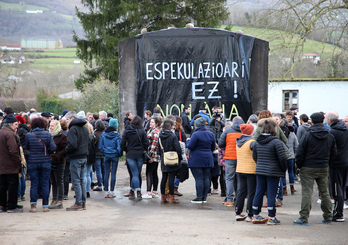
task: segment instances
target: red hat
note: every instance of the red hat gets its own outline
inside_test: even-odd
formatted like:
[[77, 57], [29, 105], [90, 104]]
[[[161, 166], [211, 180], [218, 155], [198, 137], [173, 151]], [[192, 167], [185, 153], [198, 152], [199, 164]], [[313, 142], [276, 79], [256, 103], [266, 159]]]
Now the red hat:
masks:
[[24, 118], [25, 117], [19, 116], [21, 115], [16, 115], [15, 117], [18, 121], [19, 122], [21, 123], [19, 124], [25, 124], [26, 122]]
[[240, 127], [241, 132], [246, 135], [250, 135], [252, 134], [254, 130], [254, 126], [250, 124], [241, 124]]

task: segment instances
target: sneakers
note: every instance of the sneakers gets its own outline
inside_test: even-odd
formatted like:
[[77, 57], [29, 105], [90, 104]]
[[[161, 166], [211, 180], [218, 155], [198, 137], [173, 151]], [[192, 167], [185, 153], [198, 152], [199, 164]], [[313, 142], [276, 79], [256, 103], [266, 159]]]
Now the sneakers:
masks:
[[227, 198], [226, 197], [222, 203], [225, 204], [227, 202]]
[[54, 209], [56, 205], [57, 201], [58, 200], [53, 200], [49, 206], [48, 208], [50, 209]]
[[247, 222], [252, 222], [252, 217], [248, 216], [247, 216], [245, 220]]
[[44, 207], [43, 210], [43, 212], [49, 212], [50, 211], [48, 207]]
[[74, 204], [73, 206], [66, 208], [66, 211], [82, 211], [83, 209], [82, 205], [80, 205]]
[[30, 205], [32, 206], [31, 207], [30, 212], [35, 213], [37, 211], [36, 204], [34, 203]]
[[335, 201], [332, 197], [331, 202], [333, 205], [335, 202]]
[[206, 197], [202, 197], [202, 201], [203, 203], [207, 203]]
[[268, 219], [269, 218], [262, 218], [264, 217], [257, 215], [256, 217], [255, 214], [252, 218], [252, 223], [255, 224], [263, 224], [267, 223]]
[[152, 194], [145, 193], [147, 194], [142, 195], [142, 198], [147, 199], [152, 199], [153, 195], [152, 197]]
[[110, 198], [116, 198], [116, 194], [114, 192], [110, 192], [109, 197]]
[[22, 213], [23, 211], [23, 209], [16, 208], [14, 209], [9, 209], [8, 208], [7, 213]]
[[191, 199], [191, 203], [194, 203], [199, 204], [203, 203], [203, 202], [202, 198], [196, 198], [192, 200]]
[[331, 225], [332, 225], [332, 221], [330, 220], [323, 219], [322, 222], [322, 224]]
[[242, 221], [246, 219], [247, 217], [247, 215], [244, 215], [240, 214], [235, 216], [236, 221]]
[[102, 187], [96, 187], [92, 190], [95, 191], [102, 191], [103, 190]]
[[63, 199], [66, 200], [68, 200], [68, 198], [69, 200], [68, 195], [64, 195]]
[[152, 192], [152, 194], [151, 194], [153, 198], [158, 198], [159, 196], [159, 194], [157, 193]]
[[235, 203], [231, 202], [226, 201], [224, 204], [224, 206], [228, 207], [232, 207], [235, 205], [233, 204]]
[[345, 202], [344, 205], [344, 209], [348, 209], [348, 206]]
[[22, 196], [21, 197], [21, 201], [25, 201], [26, 199], [25, 200], [25, 195], [24, 195]]
[[213, 189], [211, 193], [212, 194], [218, 194], [218, 189]]
[[110, 196], [111, 195], [107, 192], [105, 192], [105, 198], [109, 198]]
[[63, 207], [62, 201], [51, 201], [53, 202], [49, 205], [48, 209], [62, 209]]
[[294, 224], [299, 225], [308, 226], [309, 225], [308, 222], [299, 218], [298, 219], [293, 221]]
[[321, 200], [320, 197], [317, 201], [318, 204], [321, 204]]
[[180, 196], [184, 195], [178, 191], [178, 187], [174, 187], [174, 195]]
[[275, 218], [273, 219], [269, 218], [267, 222], [267, 225], [280, 225], [281, 222]]
[[337, 222], [343, 222], [346, 220], [342, 217], [339, 218], [333, 217], [332, 221]]
[[137, 200], [139, 201], [142, 200], [142, 196], [141, 191], [137, 191], [136, 201]]

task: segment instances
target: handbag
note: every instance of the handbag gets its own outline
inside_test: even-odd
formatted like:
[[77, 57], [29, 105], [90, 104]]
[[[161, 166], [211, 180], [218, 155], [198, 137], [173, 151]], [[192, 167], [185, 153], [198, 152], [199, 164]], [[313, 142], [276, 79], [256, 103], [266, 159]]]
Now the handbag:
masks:
[[137, 135], [141, 144], [142, 144], [143, 148], [143, 153], [144, 163], [146, 164], [151, 158], [150, 156], [145, 149], [143, 144], [142, 143], [142, 142], [138, 133], [138, 130], [135, 131], [137, 131]]
[[178, 155], [176, 151], [172, 151], [164, 152], [164, 150], [163, 146], [161, 142], [161, 141], [160, 137], [159, 140], [160, 146], [163, 152], [163, 159], [164, 165], [173, 166], [178, 165], [178, 159], [179, 161]]

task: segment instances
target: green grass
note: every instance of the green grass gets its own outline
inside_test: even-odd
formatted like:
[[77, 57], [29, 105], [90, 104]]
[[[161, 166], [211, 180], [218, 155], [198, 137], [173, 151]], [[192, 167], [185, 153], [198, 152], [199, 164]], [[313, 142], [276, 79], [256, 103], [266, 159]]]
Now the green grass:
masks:
[[34, 5], [21, 5], [18, 3], [14, 3], [0, 2], [1, 10], [15, 10], [19, 11], [32, 10], [49, 10], [48, 8]]
[[[270, 53], [275, 53], [282, 52], [286, 49], [293, 48], [296, 46], [296, 42], [299, 36], [297, 33], [292, 36], [288, 33], [284, 31], [276, 30], [261, 28], [256, 28], [237, 26], [233, 26], [231, 31], [235, 32], [241, 29], [245, 35], [249, 35], [264, 40], [268, 41], [270, 46]], [[335, 45], [330, 44], [307, 39], [303, 47], [303, 53], [312, 53], [314, 52], [320, 54], [322, 60], [331, 57], [334, 52], [341, 52], [343, 49], [333, 46]], [[227, 26], [221, 26], [222, 30]]]

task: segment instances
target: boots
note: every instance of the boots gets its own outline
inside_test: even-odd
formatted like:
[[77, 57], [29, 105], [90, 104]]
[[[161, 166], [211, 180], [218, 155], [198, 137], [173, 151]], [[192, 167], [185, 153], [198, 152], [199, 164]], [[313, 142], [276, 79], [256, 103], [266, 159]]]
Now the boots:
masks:
[[295, 190], [293, 185], [290, 185], [291, 193], [291, 195], [294, 195], [296, 191], [297, 190]]
[[169, 195], [171, 194], [168, 195], [170, 200], [169, 203], [175, 203], [173, 204], [179, 203], [179, 200], [175, 199], [174, 195]]
[[34, 203], [30, 205], [32, 206], [31, 207], [30, 212], [35, 213], [37, 209], [36, 208], [36, 204]]
[[168, 203], [167, 196], [167, 194], [162, 194], [161, 197], [161, 203]]
[[141, 191], [137, 191], [137, 195], [136, 200], [140, 200], [138, 201], [142, 200], [142, 196]]
[[283, 196], [287, 196], [287, 187], [285, 185], [283, 188]]
[[133, 190], [130, 190], [129, 195], [129, 199], [135, 199], [135, 194]]
[[178, 187], [174, 187], [174, 195], [180, 196], [184, 195], [178, 191]]

